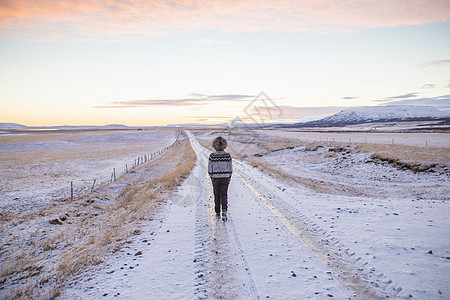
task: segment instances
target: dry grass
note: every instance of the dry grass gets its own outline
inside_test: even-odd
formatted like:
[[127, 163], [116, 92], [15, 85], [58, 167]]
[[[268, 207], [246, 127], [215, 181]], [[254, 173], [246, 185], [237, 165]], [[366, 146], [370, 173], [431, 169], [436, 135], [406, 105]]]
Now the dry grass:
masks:
[[355, 148], [356, 151], [371, 153], [384, 157], [388, 157], [410, 163], [429, 164], [443, 164], [450, 165], [450, 153], [448, 148], [440, 147], [422, 147], [399, 145], [368, 144], [358, 144]]
[[[196, 156], [187, 138], [183, 136], [177, 143], [159, 158], [137, 167], [136, 170], [142, 169], [142, 174], [157, 173], [161, 175], [148, 181], [144, 175], [134, 179], [130, 184], [124, 184], [114, 201], [105, 205], [86, 204], [86, 200], [95, 197], [101, 197], [103, 193], [107, 193], [109, 186], [104, 186], [95, 193], [81, 197], [70, 203], [62, 203], [53, 206], [44, 211], [30, 213], [16, 217], [12, 224], [6, 224], [2, 222], [2, 229], [24, 223], [29, 224], [34, 221], [42, 222], [52, 216], [59, 216], [68, 211], [69, 218], [60, 225], [55, 225], [38, 229], [34, 234], [29, 235], [29, 239], [26, 243], [28, 247], [12, 249], [14, 245], [21, 245], [13, 241], [21, 236], [10, 236], [13, 240], [7, 245], [2, 245], [0, 253], [2, 266], [0, 273], [0, 298], [28, 298], [51, 299], [58, 296], [66, 282], [87, 268], [101, 263], [108, 254], [117, 251], [135, 235], [140, 234], [140, 227], [143, 221], [152, 219], [158, 210], [167, 198], [170, 192], [186, 178], [195, 164]], [[126, 174], [116, 182], [119, 184], [123, 181], [129, 183], [130, 177], [134, 174]], [[77, 217], [75, 216], [81, 211], [86, 213]]]
[[263, 153], [271, 152], [295, 147], [304, 146], [306, 151], [312, 151], [316, 150], [320, 147], [327, 148], [331, 148], [330, 152], [341, 152], [350, 153], [354, 152], [359, 153], [370, 153], [377, 156], [389, 159], [396, 160], [411, 164], [433, 164], [450, 165], [450, 153], [447, 148], [442, 147], [422, 147], [402, 145], [371, 144], [367, 143], [350, 143], [328, 142], [313, 142], [301, 143], [301, 144], [293, 142], [279, 142], [277, 143], [269, 142], [265, 144]]

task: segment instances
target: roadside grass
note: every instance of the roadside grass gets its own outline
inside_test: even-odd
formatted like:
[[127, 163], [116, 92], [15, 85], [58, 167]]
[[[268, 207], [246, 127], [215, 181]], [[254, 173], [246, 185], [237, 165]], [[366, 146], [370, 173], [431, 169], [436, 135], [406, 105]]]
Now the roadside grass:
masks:
[[378, 156], [399, 160], [407, 163], [418, 164], [433, 164], [450, 165], [450, 153], [448, 148], [440, 147], [421, 147], [400, 145], [370, 144], [364, 143], [362, 144], [357, 144], [355, 148], [356, 151], [371, 153]]
[[[32, 299], [53, 299], [62, 293], [64, 285], [76, 279], [76, 275], [93, 266], [100, 264], [106, 256], [119, 250], [136, 235], [140, 234], [142, 222], [153, 218], [174, 188], [181, 184], [195, 165], [196, 155], [186, 136], [183, 136], [166, 152], [157, 159], [138, 166], [132, 170], [142, 170], [144, 175], [130, 182], [131, 174], [126, 174], [115, 182], [123, 185], [115, 200], [105, 204], [86, 203], [87, 200], [107, 194], [109, 186], [105, 184], [95, 192], [70, 201], [56, 204], [42, 211], [29, 213], [23, 215], [1, 217], [13, 222], [1, 222], [3, 235], [10, 226], [28, 225], [32, 223], [42, 225], [29, 235], [26, 241], [19, 241], [23, 236], [19, 233], [12, 233], [1, 237], [3, 241], [10, 240], [1, 246], [0, 251], [1, 264], [0, 279], [0, 298], [5, 299], [25, 298]], [[55, 215], [60, 220], [65, 219], [61, 225], [48, 225], [48, 219]], [[160, 174], [150, 180], [145, 176], [145, 172]]]

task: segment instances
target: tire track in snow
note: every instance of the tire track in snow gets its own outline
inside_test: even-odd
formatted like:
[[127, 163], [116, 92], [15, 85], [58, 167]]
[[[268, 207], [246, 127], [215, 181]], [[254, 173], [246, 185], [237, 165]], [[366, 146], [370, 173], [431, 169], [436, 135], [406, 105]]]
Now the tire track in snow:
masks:
[[369, 271], [365, 271], [365, 266], [359, 263], [357, 258], [353, 258], [353, 253], [348, 252], [349, 249], [343, 250], [347, 257], [343, 255], [342, 250], [335, 248], [341, 246], [337, 239], [326, 233], [320, 228], [309, 220], [294, 207], [286, 203], [281, 199], [259, 185], [258, 188], [251, 181], [251, 176], [245, 172], [241, 162], [237, 161], [238, 168], [235, 167], [234, 175], [237, 175], [242, 182], [257, 198], [299, 241], [311, 251], [316, 258], [331, 269], [338, 280], [349, 290], [353, 292], [356, 297], [363, 299], [384, 299], [391, 296], [394, 296], [400, 292], [402, 288], [392, 287], [392, 294], [386, 291], [392, 281], [379, 274], [374, 276]]
[[[229, 211], [231, 222], [224, 223], [215, 221], [212, 203], [211, 186], [207, 181], [208, 176], [205, 167], [204, 185], [209, 191], [209, 224], [210, 233], [203, 237], [205, 252], [211, 256], [206, 260], [211, 263], [205, 269], [205, 285], [207, 292], [207, 297], [214, 298], [240, 299], [279, 298], [283, 299], [322, 298], [336, 297], [340, 299], [351, 299], [346, 289], [316, 260], [308, 249], [301, 244], [284, 226], [245, 184], [235, 176], [230, 187], [231, 207]], [[208, 151], [199, 145], [195, 138], [190, 135], [191, 142], [199, 157], [204, 160], [202, 164], [206, 167]], [[215, 260], [211, 255], [215, 251], [210, 245], [218, 247], [222, 250], [221, 260]], [[223, 280], [230, 280], [231, 284], [226, 287], [223, 286]], [[224, 269], [232, 270], [230, 277]], [[205, 203], [199, 207], [204, 212]], [[214, 241], [208, 241], [208, 236], [212, 236]], [[238, 293], [234, 292], [243, 288], [247, 289]], [[236, 276], [240, 273], [240, 279], [236, 281]], [[232, 217], [237, 217], [236, 224]], [[230, 268], [235, 264], [237, 268]], [[222, 228], [216, 225], [224, 225]]]

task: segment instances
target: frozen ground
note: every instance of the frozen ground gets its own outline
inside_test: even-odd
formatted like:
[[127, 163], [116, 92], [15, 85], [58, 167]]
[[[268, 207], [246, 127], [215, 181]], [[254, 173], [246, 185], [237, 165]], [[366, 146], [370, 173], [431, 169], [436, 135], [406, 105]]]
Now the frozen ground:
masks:
[[[75, 194], [74, 200], [38, 202], [34, 200], [22, 205], [27, 208], [20, 211], [18, 206], [0, 211], [0, 299], [26, 298], [41, 299], [51, 299], [60, 293], [62, 284], [85, 267], [100, 263], [106, 254], [116, 252], [132, 236], [139, 233], [139, 224], [152, 218], [159, 209], [168, 185], [191, 169], [184, 163], [188, 157], [194, 157], [186, 153], [188, 138], [183, 134], [178, 135], [169, 130], [165, 135], [161, 132], [155, 132], [152, 138], [141, 136], [136, 143], [123, 141], [115, 145], [106, 145], [102, 143], [94, 143], [89, 147], [90, 151], [96, 153], [98, 162], [103, 158], [122, 154], [105, 150], [105, 146], [120, 146], [128, 143], [128, 147], [124, 147], [126, 153], [131, 153], [142, 148], [156, 150], [147, 146], [171, 146], [155, 154], [153, 158], [135, 167], [130, 166], [126, 174], [117, 173], [117, 180], [106, 184], [98, 184], [93, 193]], [[67, 153], [49, 152], [55, 159], [59, 159], [58, 154], [71, 158], [72, 150], [68, 149]], [[78, 160], [82, 167], [88, 165], [89, 161], [86, 153], [79, 153], [88, 161]], [[35, 195], [45, 192], [36, 186]], [[121, 135], [133, 135], [135, 132], [122, 132]], [[105, 137], [100, 133], [96, 133], [97, 137]], [[153, 135], [150, 131], [145, 135]], [[114, 140], [120, 139], [115, 135]]]
[[[332, 128], [337, 131], [330, 130], [329, 132], [299, 131], [293, 129], [285, 130], [256, 130], [257, 133], [266, 136], [271, 137], [286, 138], [295, 141], [313, 142], [322, 141], [350, 143], [366, 143], [379, 144], [416, 146], [421, 147], [441, 147], [450, 148], [450, 133], [434, 132], [426, 132], [428, 133], [418, 132], [399, 133], [393, 132], [365, 132], [347, 132], [345, 131], [359, 130], [359, 131], [367, 129], [367, 127], [362, 128], [358, 127], [351, 127], [349, 128]], [[376, 126], [381, 126], [383, 125], [376, 124]]]
[[23, 212], [32, 208], [44, 207], [55, 201], [61, 201], [70, 198], [70, 182], [73, 182], [75, 196], [91, 190], [95, 178], [97, 186], [109, 181], [115, 167], [117, 178], [125, 172], [126, 165], [130, 168], [138, 156], [151, 155], [157, 151], [171, 145], [176, 138], [177, 132], [170, 130], [155, 130], [148, 131], [115, 131], [93, 132], [57, 133], [10, 135], [0, 135], [0, 171], [3, 175], [0, 179], [0, 212]]
[[287, 174], [308, 180], [318, 188], [323, 187], [338, 193], [344, 193], [349, 195], [382, 198], [399, 198], [417, 200], [450, 200], [449, 180], [450, 172], [447, 165], [441, 165], [433, 168], [431, 172], [414, 172], [408, 169], [404, 170], [376, 160], [370, 153], [357, 151], [355, 146], [320, 146], [308, 147], [300, 146], [272, 152], [257, 154], [259, 157], [252, 160], [258, 163], [266, 164]]
[[245, 174], [234, 176], [230, 188], [230, 199], [234, 199], [230, 209], [230, 218], [227, 223], [215, 218], [212, 205], [212, 192], [206, 171], [207, 151], [199, 145], [191, 134], [192, 144], [198, 156], [198, 162], [191, 176], [168, 203], [166, 213], [152, 225], [120, 256], [111, 259], [106, 268], [98, 270], [93, 274], [87, 274], [60, 298], [66, 299], [81, 298], [100, 298], [104, 296], [140, 299], [189, 299], [193, 298], [238, 299], [274, 298], [276, 299], [323, 298], [349, 299], [353, 292], [344, 287], [330, 269], [316, 258], [268, 208], [251, 189], [251, 185], [241, 179]]
[[205, 169], [208, 151], [199, 145], [194, 136], [190, 134], [191, 142], [198, 156], [197, 164], [191, 175], [166, 204], [166, 208], [125, 250], [98, 267], [81, 276], [60, 298], [66, 299], [85, 298], [184, 299], [198, 298], [227, 299], [256, 299], [260, 298], [291, 299], [370, 299], [379, 298], [448, 299], [450, 295], [450, 221], [448, 217], [450, 210], [448, 198], [424, 200], [395, 193], [381, 196], [350, 196], [322, 193], [288, 181], [282, 181], [259, 171], [245, 162], [234, 159], [235, 170], [229, 191], [229, 221], [225, 223], [214, 218], [211, 186]]

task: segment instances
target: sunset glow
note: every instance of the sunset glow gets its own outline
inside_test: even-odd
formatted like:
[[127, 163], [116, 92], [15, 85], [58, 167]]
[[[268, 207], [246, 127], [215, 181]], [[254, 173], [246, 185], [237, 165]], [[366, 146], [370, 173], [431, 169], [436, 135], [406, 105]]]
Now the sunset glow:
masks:
[[0, 121], [30, 125], [102, 125], [114, 123], [139, 126], [196, 123], [208, 124], [223, 123], [244, 115], [243, 111], [262, 90], [284, 111], [274, 122], [296, 122], [336, 112], [343, 107], [403, 103], [432, 105], [441, 108], [450, 108], [450, 1], [288, 1], [117, 1], [0, 1]]

